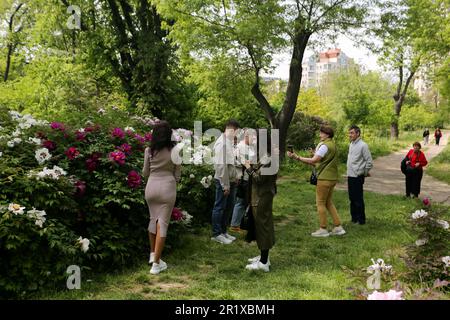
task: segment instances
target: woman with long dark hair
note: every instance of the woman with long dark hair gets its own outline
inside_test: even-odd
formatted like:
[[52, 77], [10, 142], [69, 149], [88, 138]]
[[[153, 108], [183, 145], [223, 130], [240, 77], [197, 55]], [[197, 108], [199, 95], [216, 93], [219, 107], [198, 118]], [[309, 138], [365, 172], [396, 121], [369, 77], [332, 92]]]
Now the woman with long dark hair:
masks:
[[149, 263], [152, 263], [151, 274], [158, 274], [168, 268], [167, 265], [161, 258], [161, 256], [164, 246], [168, 228], [176, 198], [176, 183], [180, 180], [181, 166], [174, 164], [171, 157], [171, 153], [174, 143], [172, 140], [172, 130], [168, 122], [164, 121], [160, 121], [153, 129], [151, 145], [145, 149], [144, 165], [143, 172], [144, 177], [148, 178], [145, 191], [145, 199], [148, 205], [150, 213], [150, 221], [148, 229], [151, 250]]

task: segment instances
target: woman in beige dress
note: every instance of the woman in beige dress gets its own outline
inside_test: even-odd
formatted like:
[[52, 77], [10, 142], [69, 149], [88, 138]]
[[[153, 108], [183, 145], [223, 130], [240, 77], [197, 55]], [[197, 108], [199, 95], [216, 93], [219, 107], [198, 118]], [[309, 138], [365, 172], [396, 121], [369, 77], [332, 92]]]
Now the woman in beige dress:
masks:
[[161, 258], [162, 253], [173, 208], [175, 204], [176, 196], [176, 184], [180, 178], [180, 166], [173, 163], [171, 157], [171, 152], [174, 145], [172, 138], [172, 130], [168, 122], [164, 121], [160, 121], [153, 129], [152, 139], [150, 147], [145, 149], [143, 176], [148, 178], [145, 191], [145, 199], [148, 205], [150, 213], [149, 236], [151, 250], [149, 263], [152, 263], [151, 274], [158, 274], [168, 268], [167, 265]]

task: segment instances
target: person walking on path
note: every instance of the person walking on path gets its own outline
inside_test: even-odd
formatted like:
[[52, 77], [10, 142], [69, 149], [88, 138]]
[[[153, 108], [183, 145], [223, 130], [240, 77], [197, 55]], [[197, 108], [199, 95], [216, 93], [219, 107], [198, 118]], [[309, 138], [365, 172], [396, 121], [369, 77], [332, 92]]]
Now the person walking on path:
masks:
[[373, 162], [371, 154], [367, 144], [360, 138], [361, 131], [358, 126], [350, 126], [349, 133], [350, 143], [347, 161], [347, 169], [348, 191], [350, 203], [350, 211], [353, 223], [365, 224], [366, 220], [364, 199], [363, 194], [363, 187], [365, 178], [370, 176], [369, 170], [373, 167]]
[[424, 154], [421, 150], [421, 145], [418, 141], [413, 144], [413, 149], [409, 150], [406, 156], [407, 160], [406, 163], [407, 169], [405, 173], [406, 197], [412, 196], [417, 198], [419, 196], [421, 187], [421, 182], [423, 175], [423, 169], [428, 163]]
[[227, 228], [230, 214], [231, 214], [235, 204], [236, 191], [236, 187], [239, 177], [235, 166], [234, 139], [239, 128], [239, 123], [235, 120], [230, 120], [226, 123], [224, 132], [217, 140], [214, 146], [214, 165], [215, 173], [214, 177], [216, 190], [214, 206], [212, 212], [212, 231], [213, 235], [210, 240], [225, 244], [228, 244], [237, 239], [227, 233]]
[[427, 127], [423, 133], [424, 143], [424, 145], [427, 145], [429, 141], [429, 137], [430, 133], [428, 128]]
[[317, 171], [316, 202], [320, 225], [320, 229], [310, 235], [314, 237], [328, 237], [330, 234], [327, 229], [327, 210], [331, 215], [333, 220], [334, 226], [330, 235], [342, 235], [346, 233], [341, 224], [340, 218], [332, 200], [333, 191], [338, 180], [338, 161], [336, 145], [332, 139], [334, 136], [334, 130], [329, 126], [323, 125], [320, 129], [320, 142], [317, 147], [314, 156], [310, 158], [301, 157], [289, 151], [287, 152], [287, 156], [304, 163], [315, 166]]
[[[245, 162], [246, 171], [249, 176], [249, 188], [248, 192], [251, 218], [249, 220], [250, 225], [246, 237], [247, 243], [255, 240], [260, 251], [260, 255], [249, 259], [250, 264], [246, 265], [246, 270], [261, 270], [267, 272], [270, 270], [269, 251], [275, 243], [275, 235], [273, 219], [273, 199], [277, 192], [276, 184], [277, 174], [263, 174], [262, 168], [271, 166], [271, 158], [270, 151], [261, 153], [261, 149], [260, 139], [258, 139], [258, 156], [262, 154], [257, 164], [251, 164], [250, 159]], [[273, 156], [278, 157], [279, 153], [278, 148], [274, 146], [272, 150]]]
[[150, 272], [152, 274], [158, 274], [168, 268], [167, 265], [161, 258], [162, 253], [167, 235], [168, 228], [176, 198], [176, 185], [180, 178], [181, 172], [181, 166], [173, 163], [171, 156], [171, 151], [174, 145], [171, 139], [172, 135], [172, 130], [168, 122], [164, 121], [160, 121], [153, 129], [153, 133], [151, 145], [145, 149], [143, 172], [143, 177], [148, 178], [145, 191], [145, 199], [148, 205], [150, 213], [150, 222], [148, 228], [151, 251], [149, 261], [152, 265]]
[[436, 145], [439, 145], [440, 140], [442, 136], [442, 132], [441, 132], [440, 128], [437, 128], [435, 131], [434, 135], [435, 137]]

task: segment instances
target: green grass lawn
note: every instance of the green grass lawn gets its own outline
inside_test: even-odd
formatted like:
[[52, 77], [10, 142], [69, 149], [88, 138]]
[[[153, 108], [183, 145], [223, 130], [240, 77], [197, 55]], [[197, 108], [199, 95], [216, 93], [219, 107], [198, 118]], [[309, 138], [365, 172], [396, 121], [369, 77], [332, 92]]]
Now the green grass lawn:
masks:
[[206, 226], [196, 234], [187, 234], [182, 247], [176, 248], [163, 258], [169, 265], [168, 270], [157, 276], [149, 274], [149, 267], [144, 260], [141, 266], [115, 274], [82, 277], [82, 286], [81, 290], [47, 291], [32, 298], [43, 299], [355, 299], [351, 288], [363, 285], [365, 280], [352, 277], [346, 269], [361, 270], [371, 264], [371, 258], [382, 258], [397, 271], [405, 270], [401, 257], [403, 250], [402, 245], [413, 242], [417, 239], [410, 233], [407, 220], [419, 204], [413, 200], [405, 200], [398, 196], [385, 196], [366, 192], [367, 224], [363, 226], [351, 224], [348, 203], [347, 192], [337, 191], [334, 199], [347, 234], [339, 237], [313, 238], [309, 235], [319, 227], [315, 206], [315, 187], [292, 177], [280, 178], [279, 189], [274, 206], [276, 245], [270, 253], [271, 269], [269, 273], [250, 272], [244, 269], [248, 258], [259, 254], [255, 243], [249, 244], [242, 240], [243, 235], [231, 245], [223, 245], [210, 241], [210, 229]]
[[442, 152], [437, 156], [431, 160], [429, 165], [427, 169], [427, 173], [437, 179], [450, 184], [450, 144], [448, 144]]

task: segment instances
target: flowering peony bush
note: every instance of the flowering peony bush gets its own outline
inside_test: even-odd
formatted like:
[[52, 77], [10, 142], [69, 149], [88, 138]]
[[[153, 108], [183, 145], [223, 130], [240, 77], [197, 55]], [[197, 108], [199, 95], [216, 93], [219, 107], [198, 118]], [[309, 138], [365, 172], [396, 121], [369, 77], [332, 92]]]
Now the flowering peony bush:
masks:
[[447, 207], [440, 207], [432, 206], [429, 200], [423, 202], [424, 208], [416, 211], [411, 216], [411, 222], [414, 230], [418, 236], [417, 240], [412, 244], [407, 247], [407, 253], [406, 262], [409, 268], [408, 277], [418, 282], [426, 284], [431, 287], [435, 281], [446, 282], [450, 281], [450, 275], [448, 266], [445, 262], [450, 252], [450, 241], [449, 222], [442, 217], [448, 216], [449, 211]]
[[[105, 111], [95, 115], [81, 116], [66, 123], [60, 120], [52, 122], [37, 120], [27, 114], [23, 116], [16, 112], [8, 112], [0, 109], [0, 204], [8, 209], [3, 213], [9, 216], [1, 221], [0, 244], [1, 269], [0, 276], [0, 291], [22, 292], [66, 277], [65, 268], [72, 263], [88, 267], [94, 271], [113, 269], [140, 261], [147, 255], [148, 242], [147, 231], [149, 212], [144, 199], [145, 181], [141, 175], [145, 148], [151, 140], [151, 126], [157, 119], [132, 117], [120, 111]], [[183, 166], [181, 182], [178, 187], [177, 207], [182, 208], [183, 221], [190, 221], [187, 211], [196, 217], [193, 221], [209, 220], [213, 203], [213, 190], [202, 185], [201, 178], [212, 174], [212, 165], [195, 166], [192, 160], [191, 165]], [[173, 246], [184, 233], [175, 228], [181, 228], [187, 232], [189, 223], [173, 225], [174, 229], [167, 238], [168, 247]], [[49, 272], [56, 277], [46, 278], [30, 288], [27, 284], [31, 278], [31, 268], [38, 273]], [[24, 246], [32, 242], [40, 248], [35, 255]], [[189, 130], [175, 130], [180, 143]], [[17, 237], [17, 244], [11, 246], [8, 241]], [[30, 276], [23, 281], [17, 280], [28, 272]], [[16, 216], [20, 219], [13, 220], [10, 216]], [[7, 270], [18, 269], [12, 273]], [[189, 175], [196, 175], [194, 180]], [[25, 220], [29, 223], [21, 225]]]

